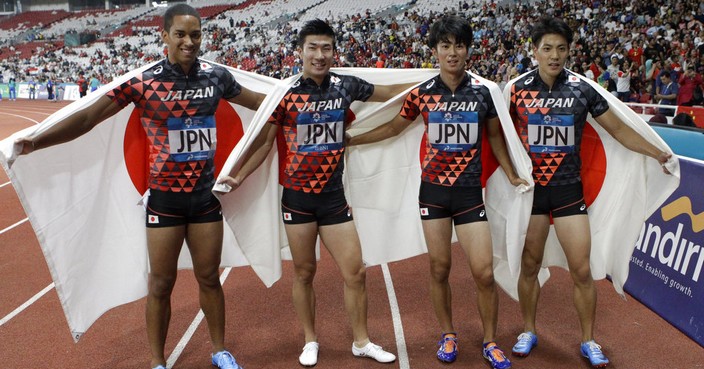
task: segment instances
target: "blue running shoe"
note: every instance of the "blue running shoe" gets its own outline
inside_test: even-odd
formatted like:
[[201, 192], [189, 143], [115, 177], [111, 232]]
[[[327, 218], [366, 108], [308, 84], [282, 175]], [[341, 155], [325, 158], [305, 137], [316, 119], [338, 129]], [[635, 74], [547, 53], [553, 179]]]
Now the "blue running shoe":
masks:
[[159, 365], [153, 368], [151, 369], [168, 369], [163, 365]]
[[512, 354], [516, 356], [523, 357], [528, 356], [533, 348], [537, 346], [538, 342], [538, 337], [532, 332], [524, 332], [519, 335], [517, 342], [512, 349]]
[[447, 333], [442, 335], [442, 339], [438, 343], [440, 347], [437, 352], [437, 359], [443, 362], [450, 363], [455, 362], [457, 355], [458, 351], [456, 333]]
[[584, 357], [589, 359], [591, 365], [595, 368], [604, 368], [609, 364], [609, 360], [605, 357], [600, 346], [593, 340], [581, 343], [581, 352]]
[[484, 345], [483, 352], [483, 357], [489, 361], [493, 369], [506, 369], [511, 367], [511, 363], [506, 357], [501, 349], [494, 342], [490, 342]]
[[234, 357], [228, 351], [224, 350], [212, 355], [212, 364], [217, 367], [221, 369], [244, 369], [238, 365]]

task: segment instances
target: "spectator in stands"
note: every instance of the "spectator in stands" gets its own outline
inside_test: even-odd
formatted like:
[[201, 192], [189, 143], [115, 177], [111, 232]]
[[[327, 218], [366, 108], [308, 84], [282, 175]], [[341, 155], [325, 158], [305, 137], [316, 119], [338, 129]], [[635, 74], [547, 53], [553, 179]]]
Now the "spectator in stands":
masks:
[[[679, 91], [679, 87], [677, 82], [673, 81], [670, 73], [664, 73], [660, 75], [662, 86], [660, 89], [659, 93], [654, 96], [654, 100], [661, 105], [677, 105], [677, 98]], [[660, 108], [659, 112], [667, 116], [674, 116], [675, 109], [664, 109]]]
[[688, 67], [678, 80], [679, 92], [677, 96], [677, 105], [682, 105], [691, 106], [697, 104], [701, 104], [701, 96], [702, 98], [701, 90], [703, 83], [701, 75], [695, 71], [693, 67]]
[[10, 77], [8, 84], [9, 95], [8, 99], [12, 101], [16, 101], [16, 84], [17, 86], [16, 82], [15, 77]]
[[78, 80], [76, 82], [78, 86], [79, 94], [80, 98], [86, 96], [88, 88], [88, 84], [83, 72], [81, 72], [80, 71]]
[[28, 83], [28, 87], [29, 99], [31, 100], [36, 99], [37, 89], [37, 84], [33, 77], [30, 77], [30, 79]]
[[[225, 100], [256, 111], [265, 97], [240, 85], [228, 71], [220, 66], [207, 63], [198, 58], [202, 39], [201, 18], [197, 11], [183, 2], [166, 9], [161, 37], [168, 49], [167, 57], [101, 96], [87, 108], [73, 112], [55, 125], [35, 136], [18, 139], [16, 143], [22, 154], [30, 154], [34, 151], [76, 139], [129, 104], [135, 104], [147, 131], [149, 131], [148, 151], [156, 154], [150, 156], [148, 181], [149, 195], [145, 206], [147, 215], [145, 219], [149, 272], [146, 307], [147, 336], [151, 351], [151, 368], [166, 369], [164, 350], [171, 314], [171, 298], [177, 275], [177, 263], [184, 241], [190, 251], [194, 272], [199, 289], [201, 307], [206, 318], [212, 352], [211, 363], [221, 369], [242, 369], [225, 347], [225, 314], [224, 295], [219, 279], [222, 246], [223, 224], [220, 203], [210, 191], [215, 182], [213, 157], [216, 147], [202, 141], [185, 152], [177, 153], [168, 148], [169, 131], [189, 132], [196, 136], [215, 130], [218, 125], [230, 122], [215, 122], [215, 111], [220, 101]], [[193, 91], [198, 91], [199, 98], [181, 97]], [[162, 83], [144, 83], [158, 78]], [[177, 103], [182, 104], [177, 110], [172, 105]], [[191, 120], [197, 120], [199, 124], [191, 124]], [[161, 99], [169, 99], [170, 104]]]

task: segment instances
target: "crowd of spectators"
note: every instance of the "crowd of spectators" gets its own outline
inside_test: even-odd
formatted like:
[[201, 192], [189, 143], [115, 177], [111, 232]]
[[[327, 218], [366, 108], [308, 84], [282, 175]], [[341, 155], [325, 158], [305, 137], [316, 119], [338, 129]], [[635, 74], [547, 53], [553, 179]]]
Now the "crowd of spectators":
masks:
[[[532, 56], [530, 37], [531, 25], [539, 16], [550, 15], [564, 18], [576, 32], [568, 68], [597, 82], [624, 101], [646, 103], [668, 103], [671, 99], [673, 105], [703, 105], [702, 80], [704, 73], [704, 2], [685, 2], [673, 0], [654, 0], [646, 2], [634, 0], [541, 0], [508, 2], [506, 8], [487, 1], [478, 6], [468, 1], [451, 1], [444, 10], [424, 12], [412, 5], [389, 16], [379, 17], [369, 12], [352, 15], [320, 14], [337, 30], [338, 66], [388, 68], [435, 68], [436, 62], [424, 39], [431, 23], [444, 13], [455, 13], [470, 19], [474, 32], [474, 43], [470, 47], [469, 69], [502, 85], [535, 65]], [[217, 26], [223, 23], [203, 21], [207, 39], [203, 43], [203, 54], [220, 63], [283, 79], [300, 71], [300, 60], [294, 45], [297, 29], [301, 22], [295, 17], [271, 29], [271, 24], [258, 24], [255, 19], [230, 23], [230, 27]], [[96, 76], [104, 83], [138, 66], [163, 57], [159, 37], [147, 37], [156, 33], [155, 28], [134, 31], [140, 43], [123, 42], [117, 37], [101, 42], [92, 54], [73, 59], [68, 56], [87, 52], [79, 48], [61, 47], [44, 49], [25, 61], [10, 57], [0, 61], [0, 71], [24, 80], [27, 66], [39, 66], [41, 76], [50, 76], [56, 81], [77, 81], [79, 72]], [[677, 89], [674, 99], [663, 97], [663, 82], [661, 77], [666, 74]]]

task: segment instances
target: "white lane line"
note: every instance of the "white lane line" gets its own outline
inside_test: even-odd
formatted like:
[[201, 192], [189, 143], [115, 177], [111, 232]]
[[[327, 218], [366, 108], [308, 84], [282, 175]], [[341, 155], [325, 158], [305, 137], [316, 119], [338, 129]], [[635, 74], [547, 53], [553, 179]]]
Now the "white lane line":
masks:
[[0, 114], [3, 114], [12, 116], [27, 120], [31, 121], [36, 124], [37, 124], [41, 123], [33, 119], [20, 115], [7, 113], [5, 112], [0, 112]]
[[28, 300], [23, 304], [7, 315], [0, 320], [0, 327], [6, 323], [27, 308], [48, 292], [54, 288], [54, 284], [53, 282], [50, 284], [41, 291]]
[[0, 230], [0, 234], [2, 234], [18, 226], [27, 221], [28, 221], [28, 218], [24, 218], [24, 219], [2, 230]]
[[0, 188], [4, 187], [5, 186], [10, 184], [11, 183], [9, 180], [8, 182], [1, 184], [0, 183]]
[[[175, 363], [181, 354], [192, 337], [195, 331], [203, 319], [204, 318], [204, 314], [202, 310], [199, 311], [189, 327], [184, 334], [181, 339], [178, 343], [169, 357], [168, 356], [166, 367], [169, 368], [173, 367]], [[220, 277], [220, 281], [221, 285], [225, 282], [232, 268], [230, 267], [224, 269]]]
[[397, 348], [397, 357], [400, 369], [409, 369], [410, 366], [404, 332], [402, 324], [400, 312], [390, 272], [387, 264], [381, 264], [382, 269], [386, 286], [395, 333]]

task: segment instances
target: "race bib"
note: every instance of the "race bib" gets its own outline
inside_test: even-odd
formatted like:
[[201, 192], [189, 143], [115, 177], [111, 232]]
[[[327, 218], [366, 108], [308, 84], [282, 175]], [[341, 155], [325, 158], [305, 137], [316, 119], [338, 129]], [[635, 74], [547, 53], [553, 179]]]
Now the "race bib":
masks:
[[437, 150], [449, 152], [467, 151], [471, 149], [476, 145], [478, 138], [479, 125], [477, 112], [451, 112], [435, 111], [428, 114], [428, 142]]
[[318, 112], [300, 112], [297, 117], [297, 133], [296, 138], [299, 152], [319, 152], [342, 149], [344, 141], [344, 110], [340, 109]]
[[177, 162], [182, 162], [204, 160], [209, 159], [214, 157], [216, 146], [216, 126], [214, 116], [195, 116], [197, 117], [170, 118], [167, 120], [169, 144], [169, 151], [173, 160]]
[[528, 114], [528, 142], [530, 146], [530, 152], [537, 153], [570, 153], [575, 151], [575, 138], [574, 115], [556, 115]]

